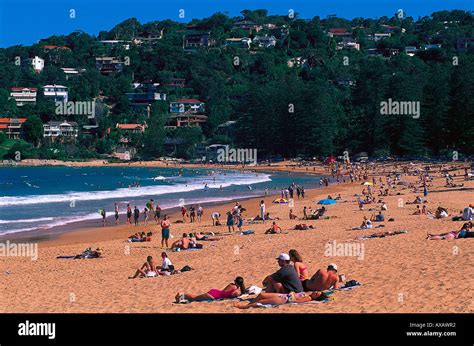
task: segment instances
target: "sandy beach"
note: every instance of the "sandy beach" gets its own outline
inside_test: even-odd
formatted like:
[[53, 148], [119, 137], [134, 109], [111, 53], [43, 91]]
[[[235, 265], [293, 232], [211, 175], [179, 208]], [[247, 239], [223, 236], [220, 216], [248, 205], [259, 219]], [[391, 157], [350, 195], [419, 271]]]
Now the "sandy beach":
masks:
[[[264, 197], [267, 210], [287, 234], [264, 235], [271, 222], [252, 224], [244, 223], [243, 230], [254, 230], [255, 234], [246, 236], [236, 233], [214, 242], [201, 242], [204, 246], [203, 250], [175, 252], [166, 251], [177, 269], [189, 264], [194, 270], [170, 276], [132, 280], [128, 279], [150, 254], [158, 261], [161, 251], [160, 226], [154, 224], [136, 227], [125, 224], [122, 216], [120, 226], [91, 228], [67, 233], [39, 243], [38, 259], [34, 261], [27, 257], [4, 257], [0, 258], [2, 279], [0, 312], [51, 312], [82, 313], [88, 312], [197, 313], [282, 313], [389, 312], [393, 313], [442, 312], [474, 312], [473, 276], [474, 272], [472, 239], [425, 240], [427, 233], [441, 233], [459, 229], [463, 222], [450, 220], [470, 203], [474, 203], [474, 181], [464, 181], [462, 170], [457, 171], [454, 182], [465, 186], [452, 188], [444, 187], [445, 181], [437, 169], [433, 171], [434, 180], [430, 183], [427, 207], [433, 212], [438, 206], [446, 206], [451, 216], [447, 219], [431, 219], [424, 215], [412, 215], [417, 206], [408, 204], [424, 192], [414, 193], [404, 185], [399, 185], [383, 198], [388, 207], [384, 218], [394, 218], [394, 222], [384, 222], [385, 227], [366, 230], [350, 230], [360, 225], [364, 216], [370, 217], [374, 212], [368, 208], [377, 208], [381, 204], [366, 205], [363, 211], [358, 209], [355, 194], [360, 194], [364, 187], [358, 182], [331, 185], [327, 188], [308, 190], [304, 199], [295, 199], [293, 209], [300, 218], [304, 206], [315, 208], [319, 199], [341, 194], [342, 199], [335, 205], [327, 206], [329, 219], [313, 220], [288, 220], [289, 205], [272, 204], [273, 196]], [[336, 263], [347, 280], [358, 280], [362, 285], [354, 290], [337, 292], [332, 295], [334, 299], [326, 303], [301, 305], [284, 305], [277, 308], [241, 310], [234, 308], [231, 301], [224, 301], [184, 304], [174, 304], [176, 292], [204, 293], [213, 288], [222, 289], [237, 276], [243, 276], [246, 286], [256, 285], [261, 287], [264, 278], [278, 269], [275, 258], [279, 253], [297, 249], [302, 255], [311, 275], [331, 262]], [[184, 232], [201, 231], [226, 232], [226, 226], [212, 226], [210, 214], [218, 210], [223, 216], [236, 202], [206, 207], [203, 222], [178, 224], [173, 222], [181, 218], [177, 213], [171, 215], [173, 241]], [[327, 256], [327, 244], [358, 243], [363, 250], [363, 256]], [[76, 260], [59, 260], [56, 256], [77, 254], [89, 247], [103, 249], [103, 257], [98, 259]], [[126, 237], [138, 231], [154, 231], [152, 242], [128, 243]], [[260, 197], [241, 202], [246, 209], [244, 219], [257, 216]], [[357, 238], [382, 231], [396, 231], [405, 230], [409, 233], [389, 237], [361, 240]], [[303, 231], [290, 230], [298, 223], [313, 225], [314, 229]], [[375, 172], [385, 180], [384, 172], [394, 168], [378, 165]], [[418, 176], [402, 176], [403, 181], [416, 183]], [[294, 167], [296, 171], [312, 173], [312, 168]], [[293, 168], [283, 164], [271, 169], [289, 170]]]

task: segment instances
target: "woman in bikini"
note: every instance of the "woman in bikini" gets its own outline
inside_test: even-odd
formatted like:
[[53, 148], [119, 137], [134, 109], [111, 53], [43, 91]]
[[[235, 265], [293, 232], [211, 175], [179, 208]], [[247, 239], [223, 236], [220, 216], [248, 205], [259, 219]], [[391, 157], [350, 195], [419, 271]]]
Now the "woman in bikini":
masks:
[[209, 290], [207, 293], [196, 295], [184, 293], [178, 293], [175, 297], [177, 303], [179, 303], [186, 300], [190, 302], [195, 301], [204, 301], [220, 299], [236, 298], [245, 292], [244, 278], [240, 277], [236, 277], [233, 283], [231, 283], [222, 290], [214, 289]]
[[298, 274], [300, 280], [303, 281], [307, 279], [309, 279], [309, 274], [308, 270], [307, 265], [303, 263], [303, 261], [302, 257], [298, 252], [297, 250], [293, 249], [292, 248], [289, 252], [290, 260], [294, 263], [294, 267], [296, 271]]
[[308, 302], [313, 300], [318, 301], [322, 301], [328, 298], [324, 292], [309, 292], [311, 293], [302, 292], [298, 293], [292, 292], [288, 294], [272, 293], [268, 293], [264, 292], [259, 294], [256, 298], [251, 300], [248, 302], [235, 302], [233, 306], [240, 309], [246, 309], [259, 306], [259, 304], [282, 305], [288, 303], [299, 303]]

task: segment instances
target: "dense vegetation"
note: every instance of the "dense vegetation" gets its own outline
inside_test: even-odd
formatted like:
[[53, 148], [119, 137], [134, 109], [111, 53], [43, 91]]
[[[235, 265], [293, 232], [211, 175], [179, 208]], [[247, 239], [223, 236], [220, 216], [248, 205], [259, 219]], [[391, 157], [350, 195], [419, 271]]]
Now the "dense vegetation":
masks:
[[[64, 36], [52, 36], [30, 47], [16, 46], [0, 50], [0, 113], [2, 117], [28, 117], [26, 142], [20, 141], [11, 145], [10, 154], [19, 148], [28, 156], [85, 158], [111, 153], [118, 144], [120, 133], [114, 128], [117, 122], [147, 122], [148, 128], [143, 136], [137, 136], [134, 141], [142, 158], [153, 158], [164, 154], [166, 139], [175, 139], [173, 155], [192, 158], [197, 144], [228, 143], [242, 147], [259, 149], [259, 158], [277, 155], [292, 156], [341, 155], [346, 149], [351, 153], [365, 151], [373, 155], [445, 155], [453, 149], [463, 154], [474, 154], [474, 56], [472, 50], [457, 51], [456, 44], [459, 38], [474, 37], [473, 15], [463, 11], [444, 11], [416, 20], [410, 17], [348, 20], [337, 18], [303, 20], [286, 16], [268, 16], [265, 10], [245, 11], [240, 18], [230, 18], [220, 12], [202, 20], [194, 19], [188, 24], [201, 31], [209, 31], [216, 42], [215, 46], [192, 53], [182, 51], [183, 37], [189, 30], [186, 25], [168, 20], [141, 24], [134, 18], [124, 21], [108, 32], [100, 32], [97, 38], [80, 31]], [[54, 113], [54, 104], [38, 94], [37, 106], [16, 107], [14, 100], [8, 100], [9, 88], [14, 86], [37, 87], [54, 83], [68, 86], [70, 101], [84, 101], [99, 97], [103, 104], [98, 115], [99, 133], [93, 136], [81, 134], [75, 145], [45, 144], [38, 132], [38, 117], [44, 122], [60, 118]], [[202, 128], [163, 129], [169, 102], [181, 97], [193, 97], [205, 102], [208, 121]], [[186, 78], [186, 88], [162, 87], [169, 99], [155, 103], [149, 119], [145, 111], [131, 107], [125, 93], [130, 91], [131, 81], [151, 80], [166, 85], [172, 78]], [[268, 34], [277, 37], [276, 47], [243, 49], [222, 46], [225, 38], [249, 36], [246, 32], [232, 30], [233, 23], [244, 18], [259, 24], [274, 23], [278, 28], [261, 30], [258, 35]], [[420, 101], [422, 114], [416, 119], [408, 115], [381, 115], [380, 102], [390, 99], [402, 101]], [[97, 41], [110, 39], [131, 40], [142, 32], [159, 32], [163, 27], [165, 37], [153, 44], [131, 45], [130, 50], [119, 47], [105, 47]], [[129, 57], [130, 63], [122, 72], [108, 76], [101, 75], [94, 66], [96, 56]], [[362, 46], [360, 50], [336, 50], [336, 39], [326, 35], [329, 28], [347, 28]], [[32, 69], [14, 65], [15, 57], [25, 59], [37, 55], [46, 59], [46, 68], [38, 75]], [[382, 24], [403, 27], [389, 38], [375, 42], [367, 39], [367, 35], [382, 31]], [[367, 48], [399, 48], [400, 53], [388, 59], [367, 56]], [[217, 126], [229, 120], [237, 120], [232, 137], [219, 131]], [[61, 67], [86, 68], [81, 76], [66, 79]], [[286, 63], [295, 56], [305, 59], [305, 64], [291, 68]], [[45, 52], [42, 45], [66, 46], [72, 49]], [[404, 54], [406, 45], [421, 48], [414, 57]], [[442, 49], [423, 50], [424, 44], [442, 44]], [[77, 116], [68, 118], [84, 125], [88, 120]], [[353, 86], [339, 81], [355, 81]]]

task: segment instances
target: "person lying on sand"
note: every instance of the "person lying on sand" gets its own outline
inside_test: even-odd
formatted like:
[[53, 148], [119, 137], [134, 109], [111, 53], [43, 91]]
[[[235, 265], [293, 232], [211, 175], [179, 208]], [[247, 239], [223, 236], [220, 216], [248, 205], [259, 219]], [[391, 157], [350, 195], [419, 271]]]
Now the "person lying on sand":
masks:
[[335, 290], [338, 288], [338, 284], [339, 278], [337, 272], [338, 267], [335, 263], [330, 263], [326, 270], [322, 269], [318, 270], [310, 279], [302, 281], [302, 284], [305, 292], [310, 291], [323, 291], [328, 289], [333, 286]]
[[156, 277], [157, 275], [157, 269], [154, 263], [152, 256], [148, 256], [145, 263], [143, 264], [141, 268], [137, 269], [137, 270], [134, 276], [129, 277], [129, 279], [133, 279], [139, 277]]
[[217, 241], [223, 239], [223, 237], [217, 237], [212, 234], [212, 235], [201, 233], [203, 232], [196, 232], [194, 235], [194, 236], [196, 240], [207, 241]]
[[235, 298], [239, 296], [245, 292], [245, 287], [243, 278], [239, 276], [235, 278], [234, 282], [229, 284], [222, 290], [212, 289], [205, 293], [198, 295], [191, 294], [185, 293], [178, 293], [175, 297], [176, 303], [199, 301], [206, 301], [220, 299], [224, 299]]
[[285, 293], [273, 293], [261, 292], [256, 298], [252, 299], [248, 302], [235, 302], [233, 305], [235, 308], [244, 309], [259, 307], [259, 304], [282, 305], [288, 303], [299, 303], [308, 302], [313, 300], [318, 301], [323, 301], [329, 297], [323, 292], [308, 292], [310, 293], [302, 292], [296, 293], [292, 292], [287, 294]]
[[265, 234], [275, 234], [282, 233], [282, 230], [280, 226], [279, 226], [274, 222], [273, 222], [271, 227], [265, 231]]
[[469, 238], [474, 237], [474, 232], [471, 232], [472, 227], [472, 223], [468, 222], [470, 223], [465, 223], [459, 231], [453, 231], [440, 234], [437, 235], [428, 233], [426, 239], [431, 240], [443, 240], [450, 239]]
[[295, 225], [293, 229], [296, 230], [305, 230], [311, 229], [315, 228], [311, 225], [303, 224], [298, 224], [296, 225]]

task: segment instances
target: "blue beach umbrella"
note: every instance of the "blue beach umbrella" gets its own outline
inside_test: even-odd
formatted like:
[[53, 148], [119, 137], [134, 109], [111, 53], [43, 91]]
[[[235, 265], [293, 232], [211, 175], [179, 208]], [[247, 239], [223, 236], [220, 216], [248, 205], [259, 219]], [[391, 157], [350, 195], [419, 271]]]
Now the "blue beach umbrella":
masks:
[[318, 204], [325, 205], [330, 205], [338, 203], [335, 201], [337, 200], [329, 199], [323, 199], [319, 201]]

